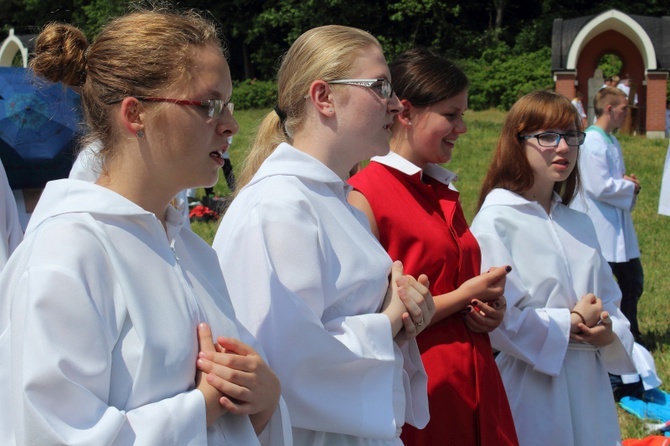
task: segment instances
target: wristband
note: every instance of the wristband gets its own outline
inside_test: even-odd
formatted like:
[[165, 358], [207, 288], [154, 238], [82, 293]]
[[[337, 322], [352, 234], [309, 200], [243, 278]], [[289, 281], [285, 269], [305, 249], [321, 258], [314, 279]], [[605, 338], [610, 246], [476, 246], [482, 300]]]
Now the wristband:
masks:
[[572, 310], [571, 312], [570, 310], [570, 314], [574, 314], [578, 315], [581, 319], [584, 325], [586, 325], [586, 321], [583, 315], [577, 311], [576, 310]]

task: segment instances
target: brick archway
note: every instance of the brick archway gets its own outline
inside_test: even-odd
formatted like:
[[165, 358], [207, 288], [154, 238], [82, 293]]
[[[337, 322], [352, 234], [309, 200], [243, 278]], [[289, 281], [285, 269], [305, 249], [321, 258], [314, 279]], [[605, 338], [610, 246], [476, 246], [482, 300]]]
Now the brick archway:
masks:
[[[630, 16], [615, 10], [611, 10], [596, 16], [568, 20], [556, 19], [554, 23], [552, 46], [552, 67], [556, 84], [556, 91], [570, 98], [574, 97], [577, 91], [581, 91], [585, 98], [589, 97], [588, 80], [593, 77], [599, 60], [602, 56], [609, 53], [617, 55], [622, 61], [621, 73], [630, 75], [632, 82], [637, 86], [638, 104], [635, 127], [650, 138], [665, 136], [665, 108], [667, 79], [670, 66], [670, 55], [663, 54], [663, 36], [667, 39], [670, 34], [670, 17], [659, 18], [640, 16]], [[593, 108], [590, 100], [588, 105]]]
[[[600, 34], [585, 45], [578, 58], [576, 70], [576, 90], [581, 91], [585, 98], [589, 98], [588, 85], [588, 79], [593, 76], [600, 58], [606, 54], [616, 54], [620, 59], [622, 64], [620, 73], [629, 75], [637, 90], [638, 102], [636, 116], [637, 120], [636, 127], [641, 129], [645, 128], [646, 118], [645, 114], [647, 101], [644, 62], [642, 57], [636, 46], [629, 38], [617, 31], [609, 30]], [[593, 104], [589, 102], [589, 109], [593, 108]]]

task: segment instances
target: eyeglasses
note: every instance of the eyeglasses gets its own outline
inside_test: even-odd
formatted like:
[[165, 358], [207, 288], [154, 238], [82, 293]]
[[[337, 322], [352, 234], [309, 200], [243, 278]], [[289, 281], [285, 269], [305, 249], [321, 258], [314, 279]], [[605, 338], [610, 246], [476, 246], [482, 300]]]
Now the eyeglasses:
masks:
[[583, 132], [569, 132], [564, 134], [553, 132], [546, 132], [537, 134], [524, 136], [518, 136], [520, 140], [527, 140], [531, 138], [536, 138], [539, 145], [545, 147], [556, 148], [559, 144], [562, 137], [568, 146], [574, 147], [582, 145], [584, 143], [586, 134]]
[[201, 101], [163, 98], [151, 97], [136, 97], [139, 101], [156, 102], [168, 102], [180, 105], [188, 105], [200, 107], [205, 110], [210, 118], [217, 119], [221, 117], [225, 109], [228, 109], [232, 115], [234, 109], [234, 105], [231, 101], [227, 102], [219, 99], [205, 100]]
[[390, 99], [394, 93], [391, 83], [385, 79], [382, 78], [378, 79], [343, 79], [328, 81], [329, 84], [338, 84], [359, 86], [370, 89], [384, 99]]

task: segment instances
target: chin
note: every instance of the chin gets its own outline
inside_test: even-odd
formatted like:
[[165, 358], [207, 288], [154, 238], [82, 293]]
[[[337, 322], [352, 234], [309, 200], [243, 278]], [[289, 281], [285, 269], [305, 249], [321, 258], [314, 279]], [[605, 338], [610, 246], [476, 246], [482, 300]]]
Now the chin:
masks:
[[452, 157], [451, 156], [451, 155], [440, 154], [438, 155], [433, 157], [426, 160], [428, 163], [439, 164], [445, 164], [450, 162]]
[[383, 156], [387, 155], [390, 151], [390, 145], [386, 144], [377, 148], [374, 152], [370, 157], [375, 156]]
[[218, 171], [217, 172], [215, 176], [207, 176], [203, 175], [199, 180], [198, 183], [199, 185], [195, 187], [204, 187], [202, 188], [214, 187], [217, 183], [219, 178]]

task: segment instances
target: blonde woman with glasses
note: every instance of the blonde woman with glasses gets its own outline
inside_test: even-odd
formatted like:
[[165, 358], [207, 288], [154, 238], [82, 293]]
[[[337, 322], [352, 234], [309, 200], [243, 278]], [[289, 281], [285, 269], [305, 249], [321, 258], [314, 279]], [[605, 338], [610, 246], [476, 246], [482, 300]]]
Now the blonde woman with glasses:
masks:
[[224, 217], [214, 242], [238, 317], [260, 341], [279, 379], [290, 411], [295, 445], [399, 445], [402, 426], [406, 422], [422, 428], [427, 422], [426, 378], [414, 336], [427, 326], [435, 310], [425, 276], [418, 279], [402, 275], [402, 264], [394, 263], [373, 237], [364, 215], [347, 204], [348, 187], [345, 182], [352, 167], [363, 160], [389, 151], [390, 126], [402, 107], [392, 88], [389, 70], [377, 40], [365, 31], [341, 26], [325, 26], [309, 30], [295, 41], [284, 57], [278, 75], [278, 105], [261, 124], [244, 169], [239, 192]]

